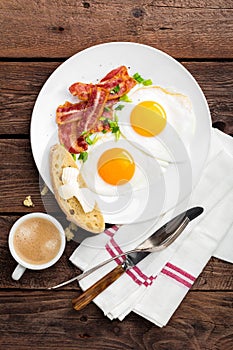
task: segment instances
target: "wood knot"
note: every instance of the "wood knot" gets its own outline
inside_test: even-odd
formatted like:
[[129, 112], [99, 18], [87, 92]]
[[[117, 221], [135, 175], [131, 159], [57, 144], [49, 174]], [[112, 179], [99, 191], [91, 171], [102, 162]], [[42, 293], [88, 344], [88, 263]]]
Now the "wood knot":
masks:
[[173, 30], [173, 28], [169, 27], [161, 27], [158, 29], [164, 31], [167, 30]]
[[86, 8], [90, 8], [90, 3], [86, 2], [83, 2], [83, 7]]
[[120, 331], [120, 327], [114, 327], [113, 331], [115, 335], [119, 335]]
[[132, 10], [132, 13], [135, 18], [138, 18], [143, 17], [144, 13], [144, 11], [143, 10], [139, 8], [136, 8]]
[[65, 30], [65, 28], [61, 26], [54, 26], [50, 28], [53, 29], [51, 30], [58, 32], [58, 31], [61, 32]]
[[91, 336], [89, 334], [85, 333], [81, 334], [79, 334], [79, 337], [85, 339], [86, 338], [90, 338]]
[[87, 322], [87, 317], [85, 316], [81, 316], [80, 319], [81, 322]]

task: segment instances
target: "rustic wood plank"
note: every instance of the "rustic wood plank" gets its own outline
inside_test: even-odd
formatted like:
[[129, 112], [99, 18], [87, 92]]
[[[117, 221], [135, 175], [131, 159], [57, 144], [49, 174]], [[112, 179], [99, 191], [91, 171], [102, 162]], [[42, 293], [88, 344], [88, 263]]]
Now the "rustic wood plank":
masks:
[[1, 115], [0, 128], [0, 134], [29, 134], [31, 113], [38, 94], [42, 86], [48, 77], [52, 72], [61, 63], [55, 62], [48, 63], [34, 62], [33, 63], [27, 62], [1, 62], [0, 65], [0, 111]]
[[132, 0], [125, 1], [122, 8], [122, 1], [118, 0], [111, 2], [104, 0], [77, 1], [73, 0], [28, 1], [25, 7], [25, 0], [16, 0], [12, 1], [2, 0], [0, 6], [2, 35], [0, 45], [1, 57], [67, 57], [87, 47], [108, 41], [132, 41], [147, 44], [165, 51], [175, 57], [182, 57], [186, 58], [197, 57], [216, 58], [220, 57], [233, 58], [233, 43], [232, 38], [233, 20], [232, 1], [226, 1], [169, 1], [148, 1], [140, 0], [136, 2]]
[[130, 314], [123, 323], [116, 320], [109, 321], [95, 305], [91, 304], [81, 311], [72, 310], [71, 299], [77, 294], [73, 291], [52, 292], [30, 291], [0, 291], [0, 343], [2, 348], [10, 350], [30, 350], [33, 343], [33, 349], [103, 349], [131, 349], [135, 350], [146, 349], [174, 349], [181, 350], [185, 349], [200, 350], [231, 350], [233, 345], [233, 316], [232, 309], [233, 293], [209, 292], [198, 293], [190, 292], [165, 328], [160, 329], [148, 321], [134, 314]]
[[[1, 174], [0, 185], [1, 196], [0, 203], [0, 212], [14, 212], [25, 213], [33, 211], [44, 211], [44, 205], [45, 205], [48, 211], [53, 210], [55, 213], [58, 209], [58, 206], [52, 196], [47, 195], [43, 197], [44, 200], [44, 204], [41, 195], [39, 185], [40, 179], [33, 160], [29, 140], [20, 139], [16, 140], [2, 139], [4, 140], [0, 140], [0, 150], [2, 159], [0, 167]], [[35, 206], [32, 208], [25, 207], [22, 203], [27, 195], [31, 195]]]
[[[0, 112], [1, 116], [0, 123], [0, 134], [4, 135], [8, 134], [13, 135], [19, 134], [28, 135], [29, 133], [31, 113], [37, 96], [43, 84], [54, 69], [60, 65], [60, 62], [0, 62]], [[210, 109], [212, 117], [214, 123], [218, 122], [217, 126], [226, 133], [233, 134], [233, 64], [232, 62], [183, 62], [183, 64], [193, 75], [205, 93]]]
[[[0, 244], [0, 288], [27, 289], [45, 289], [53, 285], [55, 285], [80, 273], [80, 272], [74, 265], [69, 262], [69, 258], [78, 245], [79, 239], [81, 237], [77, 231], [75, 238], [76, 241], [67, 242], [65, 253], [59, 261], [54, 266], [42, 271], [26, 271], [23, 277], [18, 282], [11, 280], [11, 275], [16, 265], [16, 263], [10, 254], [7, 241], [10, 228], [19, 216], [0, 216], [0, 225], [1, 229]], [[205, 291], [210, 290], [233, 290], [233, 265], [224, 262], [217, 259], [212, 258], [200, 276], [195, 283], [192, 289]], [[66, 290], [76, 289], [78, 288], [76, 283], [72, 283], [63, 288]], [[67, 223], [61, 215], [57, 219], [62, 223], [63, 227], [67, 227]]]

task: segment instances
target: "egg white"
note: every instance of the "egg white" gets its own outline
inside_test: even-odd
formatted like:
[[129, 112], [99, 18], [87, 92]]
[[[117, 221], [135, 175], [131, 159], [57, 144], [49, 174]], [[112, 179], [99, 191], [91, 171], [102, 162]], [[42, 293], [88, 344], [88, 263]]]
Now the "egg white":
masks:
[[[145, 87], [139, 87], [132, 92], [129, 96], [132, 102], [128, 103], [119, 102], [124, 105], [124, 109], [116, 111], [119, 118], [119, 124], [121, 132], [126, 139], [131, 142], [134, 142], [135, 146], [139, 148], [149, 155], [158, 159], [173, 163], [186, 160], [188, 156], [189, 148], [191, 141], [195, 131], [195, 116], [190, 98], [182, 94], [173, 92], [158, 86], [149, 86]], [[161, 105], [165, 111], [167, 119], [166, 125], [162, 132], [153, 137], [145, 137], [135, 132], [130, 123], [130, 115], [134, 107], [142, 101], [154, 101]]]
[[[157, 160], [150, 157], [141, 151], [131, 143], [124, 139], [116, 140], [115, 135], [110, 133], [102, 136], [99, 143], [98, 141], [94, 146], [90, 146], [88, 152], [88, 158], [81, 166], [80, 171], [89, 189], [97, 194], [105, 196], [118, 197], [134, 191], [142, 190], [149, 187], [162, 174], [161, 167]], [[98, 169], [98, 161], [101, 155], [107, 150], [112, 148], [122, 148], [128, 151], [134, 160], [135, 166], [135, 172], [132, 178], [125, 184], [117, 186], [111, 185], [107, 183], [99, 176]]]

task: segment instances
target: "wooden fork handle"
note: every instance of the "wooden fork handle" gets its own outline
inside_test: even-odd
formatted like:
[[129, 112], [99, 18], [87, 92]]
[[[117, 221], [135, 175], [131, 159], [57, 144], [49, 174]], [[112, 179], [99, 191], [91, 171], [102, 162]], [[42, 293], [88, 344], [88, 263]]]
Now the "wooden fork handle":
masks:
[[73, 308], [78, 311], [82, 309], [87, 305], [98, 295], [103, 291], [111, 284], [119, 278], [125, 271], [125, 269], [121, 266], [123, 265], [118, 265], [118, 266], [103, 277], [93, 285], [90, 287], [78, 297], [72, 300]]

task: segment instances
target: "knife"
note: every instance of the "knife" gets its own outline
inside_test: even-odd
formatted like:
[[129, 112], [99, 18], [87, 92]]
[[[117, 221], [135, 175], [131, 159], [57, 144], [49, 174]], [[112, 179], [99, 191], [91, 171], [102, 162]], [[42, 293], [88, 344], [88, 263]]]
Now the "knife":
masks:
[[[159, 251], [165, 248], [173, 242], [181, 233], [191, 220], [195, 219], [197, 217], [203, 212], [203, 208], [199, 207], [194, 207], [181, 214], [180, 214], [161, 227], [160, 229], [155, 232], [147, 239], [135, 249], [118, 255], [112, 259], [110, 261], [115, 259], [120, 256], [124, 256], [125, 258], [122, 264], [118, 266], [104, 276], [79, 296], [71, 301], [75, 310], [81, 310], [87, 305], [98, 295], [103, 291], [121, 276], [121, 275], [144, 259], [146, 256], [152, 252]], [[101, 263], [100, 266], [104, 266]]]

